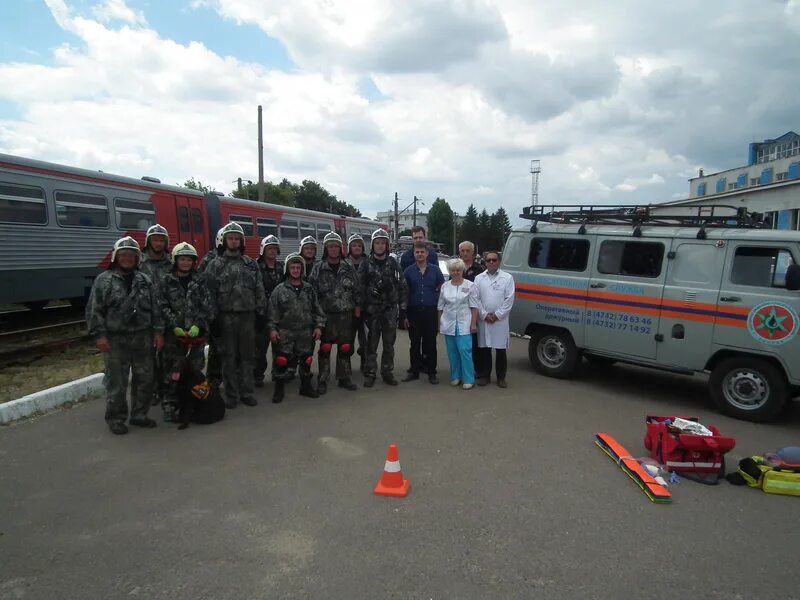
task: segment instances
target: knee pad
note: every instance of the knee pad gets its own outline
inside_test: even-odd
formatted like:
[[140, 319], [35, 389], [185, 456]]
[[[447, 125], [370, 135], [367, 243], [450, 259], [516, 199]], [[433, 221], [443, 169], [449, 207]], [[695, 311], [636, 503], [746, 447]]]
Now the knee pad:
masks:
[[306, 367], [309, 368], [312, 366], [313, 362], [313, 354], [308, 354], [306, 355], [302, 355], [300, 358], [301, 363]]
[[281, 372], [285, 371], [289, 364], [289, 360], [290, 356], [284, 353], [280, 353], [275, 356], [274, 363], [277, 370]]
[[352, 356], [354, 348], [354, 345], [349, 343], [345, 343], [343, 344], [339, 344], [338, 349], [339, 352], [346, 356]]
[[328, 354], [331, 352], [333, 345], [330, 343], [321, 343], [320, 348], [320, 352], [323, 353]]

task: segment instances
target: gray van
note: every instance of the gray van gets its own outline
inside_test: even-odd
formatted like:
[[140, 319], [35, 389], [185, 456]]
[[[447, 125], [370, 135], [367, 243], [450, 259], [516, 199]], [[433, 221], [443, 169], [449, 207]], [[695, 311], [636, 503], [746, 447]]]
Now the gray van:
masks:
[[763, 421], [775, 418], [800, 388], [800, 345], [796, 339], [800, 322], [800, 232], [767, 229], [760, 217], [733, 207], [696, 207], [696, 214], [673, 216], [658, 214], [649, 207], [551, 207], [525, 211], [521, 216], [532, 221], [530, 229], [512, 231], [503, 251], [503, 268], [512, 274], [516, 283], [516, 299], [510, 318], [511, 331], [530, 335], [529, 357], [536, 372], [563, 379], [574, 374], [582, 357], [604, 366], [619, 361], [681, 373], [709, 372], [709, 392], [722, 412], [741, 419]]

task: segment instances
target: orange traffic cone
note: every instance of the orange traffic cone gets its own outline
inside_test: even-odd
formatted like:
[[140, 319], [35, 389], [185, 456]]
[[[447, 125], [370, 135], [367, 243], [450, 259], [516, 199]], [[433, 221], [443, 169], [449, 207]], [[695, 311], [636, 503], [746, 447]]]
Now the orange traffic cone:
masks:
[[408, 493], [410, 485], [409, 481], [403, 479], [396, 445], [391, 444], [388, 449], [386, 461], [383, 474], [376, 486], [374, 490], [374, 494], [379, 495], [397, 497], [405, 497]]

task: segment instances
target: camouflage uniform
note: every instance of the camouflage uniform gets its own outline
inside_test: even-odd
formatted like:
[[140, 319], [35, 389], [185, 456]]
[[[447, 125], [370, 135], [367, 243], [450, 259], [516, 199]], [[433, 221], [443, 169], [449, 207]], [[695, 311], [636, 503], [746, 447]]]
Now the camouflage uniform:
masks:
[[360, 284], [356, 272], [347, 261], [339, 261], [336, 271], [326, 259], [316, 264], [311, 274], [310, 279], [326, 317], [326, 324], [322, 334], [318, 356], [320, 393], [326, 388], [330, 375], [330, 355], [333, 345], [337, 345], [336, 378], [340, 382], [351, 380], [351, 367], [350, 358], [353, 354], [355, 333], [354, 326], [354, 310], [362, 304]]
[[398, 319], [398, 308], [405, 312], [408, 294], [407, 284], [394, 257], [388, 256], [383, 260], [378, 260], [373, 254], [362, 260], [359, 273], [364, 301], [365, 320], [368, 331], [368, 343], [364, 376], [369, 379], [375, 379], [377, 368], [377, 349], [379, 341], [383, 338], [383, 350], [381, 360], [381, 375], [387, 377], [392, 375], [394, 366], [394, 348]]
[[[266, 318], [262, 322], [258, 323], [259, 326], [255, 328], [255, 344], [256, 352], [254, 376], [256, 381], [263, 381], [268, 364], [267, 357], [270, 342], [269, 337], [269, 332], [266, 326]], [[264, 288], [267, 305], [268, 306], [271, 295], [276, 286], [284, 280], [284, 266], [283, 262], [276, 259], [275, 264], [273, 268], [269, 268], [263, 259], [259, 259], [258, 262]]]
[[276, 381], [284, 381], [288, 379], [287, 367], [279, 364], [281, 362], [288, 364], [293, 357], [300, 366], [301, 377], [307, 380], [311, 375], [310, 365], [313, 357], [314, 345], [312, 334], [314, 329], [325, 327], [326, 319], [312, 285], [304, 281], [300, 287], [295, 287], [286, 279], [274, 289], [271, 296], [268, 313], [268, 331], [277, 330], [280, 338], [273, 350], [273, 365], [272, 378]]
[[104, 384], [107, 402], [105, 418], [108, 423], [124, 423], [129, 413], [126, 398], [130, 371], [132, 370], [131, 419], [146, 418], [153, 394], [154, 372], [151, 354], [153, 346], [153, 335], [163, 333], [163, 323], [154, 288], [149, 277], [136, 270], [129, 274], [130, 288], [122, 271], [113, 267], [97, 276], [93, 285], [86, 310], [86, 317], [89, 333], [96, 339], [107, 337], [111, 350], [103, 354], [105, 369]]
[[226, 404], [231, 408], [240, 401], [247, 404], [255, 404], [253, 371], [254, 353], [254, 338], [253, 331], [257, 315], [263, 317], [266, 310], [266, 303], [261, 275], [257, 263], [249, 257], [240, 255], [232, 256], [222, 255], [211, 261], [204, 273], [210, 304], [209, 308], [215, 319], [213, 327], [217, 336], [223, 364], [222, 374], [225, 388]]
[[[362, 312], [361, 316], [357, 318], [354, 318], [354, 327], [356, 331], [359, 348], [357, 352], [361, 359], [361, 370], [363, 374], [365, 364], [365, 360], [367, 345], [367, 333], [364, 313]], [[364, 263], [366, 257], [362, 257], [357, 264], [349, 255], [346, 260], [354, 269], [358, 277], [359, 275], [360, 265]]]
[[[222, 361], [218, 347], [221, 342], [209, 332], [208, 339], [208, 356], [206, 368], [206, 375], [209, 381], [216, 385], [222, 380]], [[207, 267], [213, 259], [221, 256], [221, 251], [215, 248], [208, 251], [199, 262], [197, 266], [197, 273], [204, 273]], [[210, 321], [213, 321], [213, 315], [210, 315]]]
[[[142, 252], [139, 270], [150, 278], [156, 293], [162, 280], [172, 271], [172, 264], [169, 253], [165, 251], [163, 259], [153, 259], [149, 258], [146, 250]], [[154, 373], [153, 396], [152, 402], [154, 405], [160, 403], [163, 399], [165, 391], [164, 378], [164, 374], [165, 370], [164, 365], [163, 352], [157, 352], [152, 347], [149, 352], [152, 353], [154, 368]]]
[[[187, 347], [181, 343], [181, 338], [176, 337], [173, 330], [178, 327], [188, 331], [192, 325], [197, 325], [201, 330], [205, 330], [207, 326], [203, 313], [204, 288], [201, 277], [191, 272], [184, 277], [180, 277], [173, 271], [163, 278], [158, 288], [157, 298], [165, 326], [165, 341], [162, 353], [162, 360], [164, 367], [164, 376], [165, 396], [163, 406], [166, 419], [173, 415], [177, 406], [177, 399], [171, 375], [181, 359], [187, 355]], [[201, 344], [188, 347], [188, 356], [194, 369], [202, 371], [204, 360], [204, 350]]]

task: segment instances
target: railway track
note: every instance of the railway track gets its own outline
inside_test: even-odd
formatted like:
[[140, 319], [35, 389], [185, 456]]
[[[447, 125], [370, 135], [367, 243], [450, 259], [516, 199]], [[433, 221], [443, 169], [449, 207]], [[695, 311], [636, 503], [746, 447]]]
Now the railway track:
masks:
[[82, 319], [65, 321], [10, 331], [0, 333], [0, 368], [16, 365], [22, 365], [29, 364], [46, 355], [60, 352], [70, 347], [88, 343], [90, 337], [86, 330], [86, 322]]
[[11, 333], [20, 330], [30, 329], [43, 326], [57, 325], [66, 321], [74, 321], [83, 317], [84, 309], [70, 305], [49, 306], [39, 311], [33, 311], [23, 308], [0, 311], [0, 334]]

